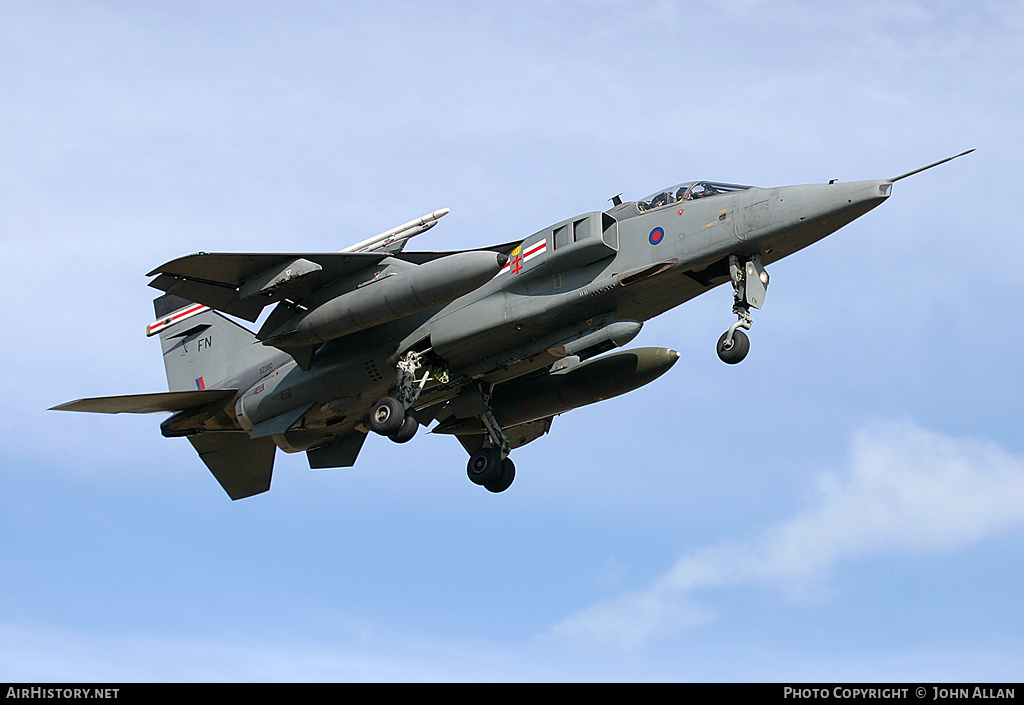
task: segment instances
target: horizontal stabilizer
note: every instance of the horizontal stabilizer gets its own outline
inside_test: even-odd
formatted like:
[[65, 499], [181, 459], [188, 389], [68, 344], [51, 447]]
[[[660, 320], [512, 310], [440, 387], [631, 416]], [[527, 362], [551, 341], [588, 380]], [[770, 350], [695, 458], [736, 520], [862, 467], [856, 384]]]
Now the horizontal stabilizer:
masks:
[[188, 437], [200, 457], [233, 501], [268, 491], [270, 487], [276, 447], [271, 438], [251, 439], [243, 432], [226, 432], [222, 433], [206, 433]]
[[109, 396], [79, 399], [52, 407], [50, 410], [57, 410], [114, 414], [119, 413], [149, 413], [172, 412], [201, 407], [229, 397], [237, 393], [238, 389], [208, 389], [144, 394]]

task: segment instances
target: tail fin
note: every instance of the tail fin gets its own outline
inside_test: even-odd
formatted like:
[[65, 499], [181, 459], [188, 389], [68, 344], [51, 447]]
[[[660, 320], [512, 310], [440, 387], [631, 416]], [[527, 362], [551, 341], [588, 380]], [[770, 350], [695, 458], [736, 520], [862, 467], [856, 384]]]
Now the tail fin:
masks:
[[275, 353], [263, 346], [252, 332], [206, 306], [169, 294], [153, 300], [157, 320], [147, 328], [147, 335], [159, 335], [168, 383], [170, 391], [201, 390], [215, 387], [241, 370], [259, 364]]

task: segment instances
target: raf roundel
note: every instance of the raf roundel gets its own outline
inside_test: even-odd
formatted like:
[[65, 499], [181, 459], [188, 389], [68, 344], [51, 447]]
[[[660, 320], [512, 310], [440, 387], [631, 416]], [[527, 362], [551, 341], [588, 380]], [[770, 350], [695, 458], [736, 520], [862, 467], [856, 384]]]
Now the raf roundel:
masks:
[[663, 228], [657, 227], [650, 232], [649, 238], [649, 242], [653, 245], [657, 245], [661, 243], [664, 238], [665, 233]]

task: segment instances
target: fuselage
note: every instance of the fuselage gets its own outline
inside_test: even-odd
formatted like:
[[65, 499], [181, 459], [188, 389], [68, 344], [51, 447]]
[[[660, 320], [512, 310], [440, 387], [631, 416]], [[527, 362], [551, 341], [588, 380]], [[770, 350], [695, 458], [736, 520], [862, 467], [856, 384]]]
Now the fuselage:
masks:
[[[310, 469], [353, 467], [367, 437], [377, 435], [399, 444], [411, 441], [420, 427], [433, 424], [432, 433], [454, 435], [469, 455], [467, 477], [495, 494], [509, 489], [517, 473], [510, 452], [547, 434], [557, 415], [632, 391], [665, 375], [681, 354], [660, 346], [618, 349], [635, 339], [646, 321], [722, 284], [731, 286], [733, 322], [717, 341], [716, 353], [723, 364], [736, 365], [748, 355], [754, 309], [762, 308], [771, 278], [765, 268], [831, 234], [888, 199], [895, 182], [974, 151], [970, 150], [889, 179], [767, 188], [708, 181], [684, 182], [628, 203], [614, 197], [612, 209], [584, 213], [543, 228], [523, 240], [463, 251], [404, 251], [409, 238], [434, 226], [448, 209], [433, 212], [339, 252], [196, 253], [168, 261], [150, 272], [151, 286], [165, 293], [153, 301], [156, 318], [146, 333], [159, 336], [169, 392], [77, 399], [52, 409], [104, 413], [173, 413], [160, 425], [163, 435], [187, 438], [229, 497], [239, 499], [269, 490], [276, 451], [306, 452]], [[255, 322], [273, 305], [256, 332], [229, 317]]]
[[274, 418], [288, 424], [273, 436], [278, 446], [290, 452], [312, 448], [362, 425], [369, 406], [395, 386], [397, 359], [411, 349], [429, 356], [436, 370], [414, 405], [426, 419], [443, 402], [457, 398], [465, 387], [502, 384], [543, 370], [569, 354], [585, 359], [628, 342], [644, 322], [729, 280], [728, 257], [757, 255], [767, 265], [814, 243], [880, 204], [891, 193], [891, 180], [875, 181], [764, 188], [694, 182], [688, 191], [666, 191], [644, 201], [621, 203], [606, 211], [587, 213], [556, 223], [529, 236], [510, 252], [508, 264], [488, 282], [444, 305], [393, 320], [323, 344], [308, 372], [300, 369], [288, 355], [267, 347], [266, 359], [218, 384], [241, 390], [223, 421], [249, 432], [262, 428], [273, 432]]
[[457, 378], [477, 378], [520, 358], [580, 337], [614, 320], [646, 321], [728, 280], [727, 257], [732, 254], [748, 257], [758, 252], [766, 265], [812, 244], [878, 205], [889, 195], [889, 181], [866, 181], [853, 183], [785, 187], [766, 189], [751, 187], [642, 210], [634, 203], [625, 203], [608, 211], [584, 214], [553, 225], [526, 238], [510, 257], [510, 262], [492, 281], [440, 309], [403, 339], [397, 351], [428, 341], [432, 350], [444, 358]]

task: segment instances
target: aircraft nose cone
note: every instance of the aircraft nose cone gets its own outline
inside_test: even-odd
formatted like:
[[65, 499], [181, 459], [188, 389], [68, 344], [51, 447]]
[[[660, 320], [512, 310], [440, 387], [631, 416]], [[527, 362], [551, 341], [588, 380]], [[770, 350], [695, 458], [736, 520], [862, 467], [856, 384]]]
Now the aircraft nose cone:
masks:
[[779, 187], [770, 191], [751, 192], [747, 197], [751, 201], [740, 208], [736, 226], [736, 235], [741, 242], [755, 244], [763, 251], [776, 251], [776, 257], [786, 256], [830, 234], [876, 207], [888, 198], [892, 190], [892, 180], [877, 180]]
[[863, 188], [858, 189], [853, 192], [848, 200], [850, 206], [864, 208], [865, 212], [875, 207], [885, 201], [890, 195], [892, 191], [892, 182], [886, 180], [878, 181], [862, 182]]
[[852, 220], [877, 206], [888, 198], [892, 190], [892, 182], [887, 180], [879, 180], [792, 187], [791, 211], [797, 215], [799, 221], [812, 221], [824, 218], [839, 218]]
[[881, 181], [870, 181], [854, 182], [843, 184], [829, 184], [834, 190], [830, 195], [826, 189], [827, 201], [833, 201], [829, 204], [833, 207], [845, 208], [871, 204], [875, 205], [887, 199], [892, 189], [892, 183], [886, 180]]

